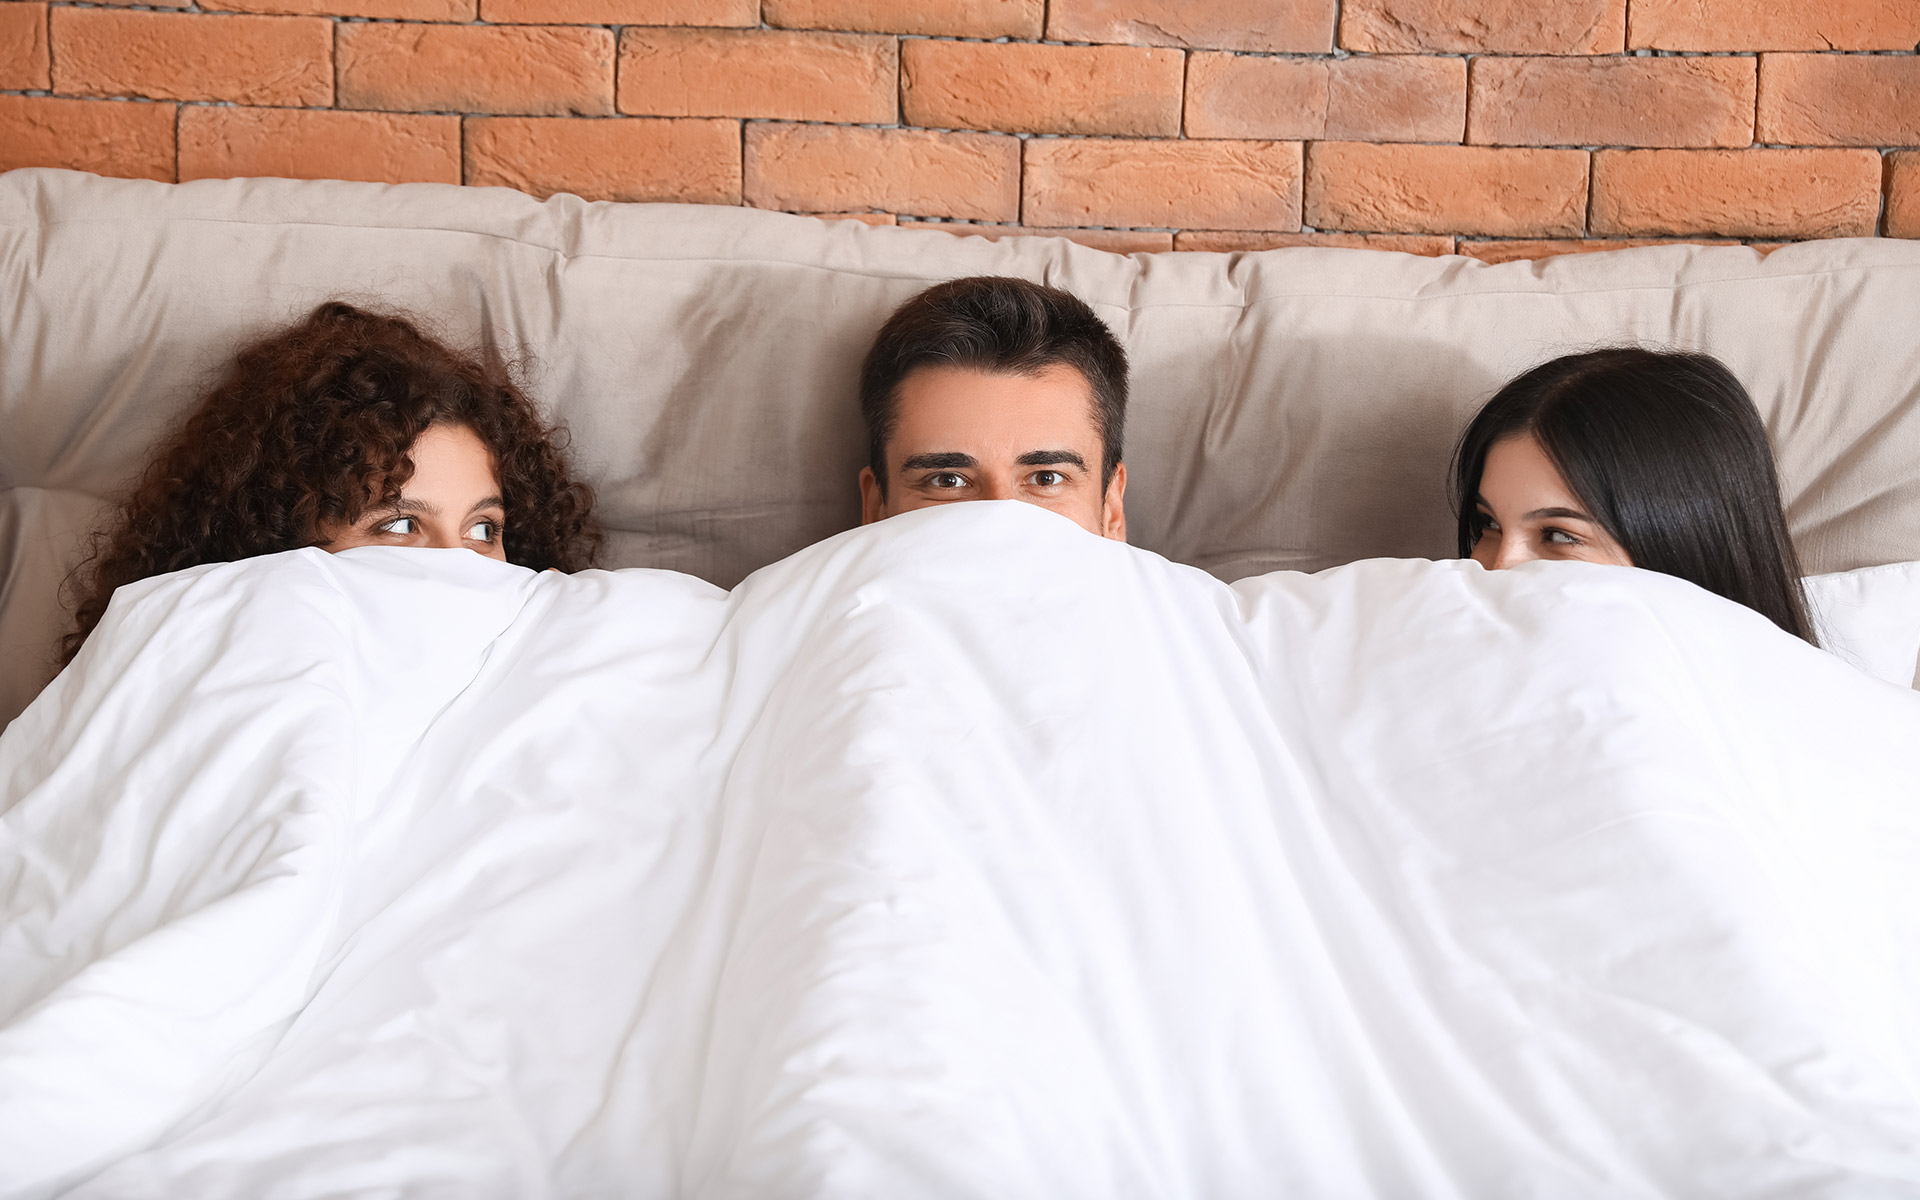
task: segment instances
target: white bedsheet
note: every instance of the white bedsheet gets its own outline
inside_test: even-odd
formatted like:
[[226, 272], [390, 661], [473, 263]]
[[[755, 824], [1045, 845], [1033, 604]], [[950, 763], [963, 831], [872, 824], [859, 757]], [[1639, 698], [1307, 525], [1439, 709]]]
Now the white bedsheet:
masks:
[[1372, 1197], [1898, 1196], [1920, 1192], [1920, 696], [1871, 680], [1720, 599], [1648, 572], [1559, 564], [1491, 575], [1470, 564], [1384, 560], [1224, 585], [1021, 504], [970, 504], [903, 517], [814, 546], [726, 592], [654, 571], [535, 575], [460, 551], [306, 551], [186, 572], [129, 588], [77, 662], [0, 740], [0, 1196]]

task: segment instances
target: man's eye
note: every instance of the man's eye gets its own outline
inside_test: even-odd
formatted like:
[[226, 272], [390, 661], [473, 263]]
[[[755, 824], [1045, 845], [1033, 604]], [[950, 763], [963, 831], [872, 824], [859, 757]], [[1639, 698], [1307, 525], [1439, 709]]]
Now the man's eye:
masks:
[[491, 543], [499, 539], [501, 528], [498, 522], [490, 520], [477, 522], [467, 530], [465, 537], [469, 540]]
[[1035, 473], [1031, 478], [1035, 486], [1044, 488], [1058, 486], [1066, 482], [1066, 476], [1061, 472], [1050, 470], [1044, 470]]
[[954, 472], [939, 472], [928, 477], [927, 482], [929, 486], [938, 489], [947, 490], [959, 488], [965, 486], [965, 478]]
[[381, 533], [404, 536], [417, 532], [417, 522], [415, 518], [402, 516], [383, 522], [377, 527], [377, 531]]

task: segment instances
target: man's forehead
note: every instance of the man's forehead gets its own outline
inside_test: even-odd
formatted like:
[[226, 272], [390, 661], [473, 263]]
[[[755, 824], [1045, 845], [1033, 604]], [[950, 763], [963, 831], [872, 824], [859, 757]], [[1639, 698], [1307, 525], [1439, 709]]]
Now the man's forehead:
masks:
[[1069, 364], [1055, 364], [1036, 373], [1020, 374], [963, 367], [924, 367], [908, 375], [901, 383], [892, 448], [897, 456], [935, 453], [967, 453], [1022, 461], [1026, 455], [1059, 452], [1081, 453], [1100, 444], [1101, 437], [1091, 387], [1081, 373]]

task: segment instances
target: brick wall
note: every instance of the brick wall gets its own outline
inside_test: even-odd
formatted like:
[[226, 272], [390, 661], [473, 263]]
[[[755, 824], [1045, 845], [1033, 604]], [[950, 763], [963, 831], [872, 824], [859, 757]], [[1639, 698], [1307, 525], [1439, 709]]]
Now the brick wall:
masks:
[[737, 204], [994, 234], [1044, 228], [1113, 249], [1232, 249], [1304, 244], [1359, 245], [1505, 259], [1667, 239], [1774, 242], [1831, 236], [1920, 235], [1920, 0], [152, 0], [143, 6], [0, 0], [0, 167], [50, 165], [166, 180], [249, 175], [458, 182], [615, 199]]

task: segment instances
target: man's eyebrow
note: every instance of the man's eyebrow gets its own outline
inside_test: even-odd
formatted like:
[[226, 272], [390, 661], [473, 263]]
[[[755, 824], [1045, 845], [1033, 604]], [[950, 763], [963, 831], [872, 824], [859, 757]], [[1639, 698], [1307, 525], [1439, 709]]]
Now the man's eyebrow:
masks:
[[1071, 464], [1085, 471], [1087, 462], [1077, 453], [1069, 450], [1035, 450], [1020, 455], [1016, 460], [1016, 465], [1029, 466], [1041, 466]]
[[955, 452], [942, 452], [913, 455], [907, 458], [901, 464], [903, 470], [947, 469], [970, 468], [977, 466], [977, 460], [971, 455]]
[[488, 508], [499, 508], [504, 509], [504, 498], [498, 495], [491, 495], [476, 502], [469, 510], [469, 515]]
[[1599, 524], [1589, 515], [1579, 510], [1562, 507], [1548, 507], [1530, 511], [1526, 515], [1526, 519], [1558, 518], [1563, 519], [1574, 519], [1593, 524]]

